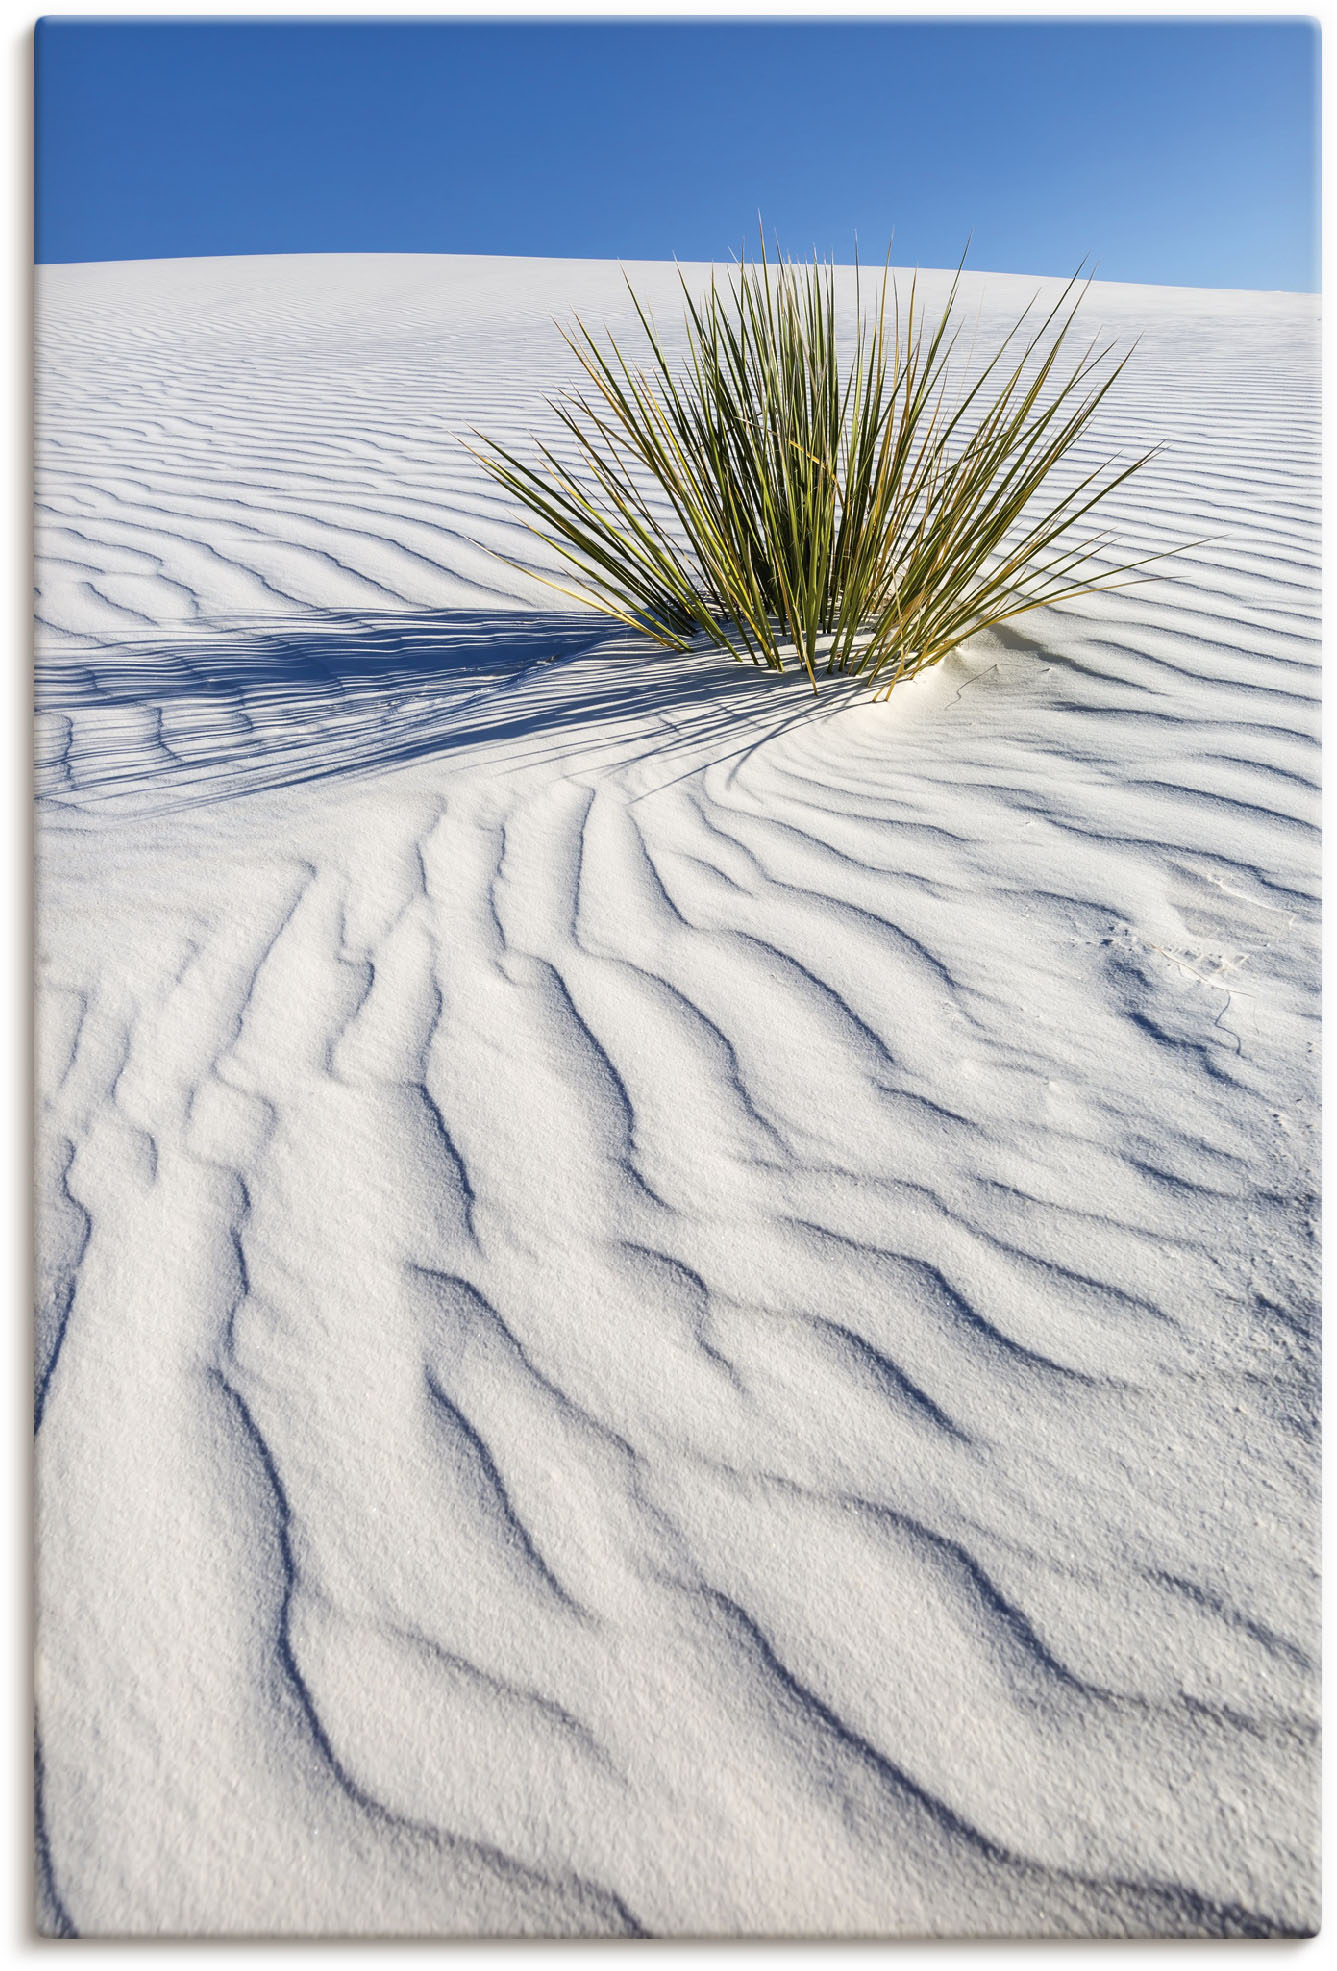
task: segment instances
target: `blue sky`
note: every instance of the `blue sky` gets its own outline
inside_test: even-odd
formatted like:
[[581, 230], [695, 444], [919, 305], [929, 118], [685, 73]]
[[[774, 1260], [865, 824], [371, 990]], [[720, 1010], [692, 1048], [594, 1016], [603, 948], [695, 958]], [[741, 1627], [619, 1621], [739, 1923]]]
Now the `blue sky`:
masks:
[[894, 227], [897, 264], [951, 265], [973, 234], [968, 264], [979, 269], [1063, 275], [1089, 256], [1102, 279], [1210, 286], [1303, 289], [1317, 286], [1318, 30], [1306, 19], [942, 20], [127, 20], [54, 17], [37, 29], [37, 259], [43, 262], [255, 253], [407, 251], [720, 260], [754, 234], [758, 209], [787, 252], [811, 251], [880, 259]]

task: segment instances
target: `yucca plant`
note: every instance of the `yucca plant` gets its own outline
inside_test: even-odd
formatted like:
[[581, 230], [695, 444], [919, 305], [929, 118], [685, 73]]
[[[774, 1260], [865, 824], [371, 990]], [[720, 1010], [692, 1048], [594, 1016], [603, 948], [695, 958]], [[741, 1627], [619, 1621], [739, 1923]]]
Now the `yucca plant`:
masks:
[[574, 568], [579, 586], [551, 585], [680, 652], [703, 637], [735, 657], [781, 670], [796, 655], [816, 690], [818, 671], [858, 674], [883, 695], [982, 629], [1043, 605], [1121, 583], [1153, 557], [1108, 566], [1109, 534], [1080, 524], [1153, 455], [1060, 472], [1129, 359], [1093, 342], [1075, 354], [1068, 343], [1085, 287], [1075, 276], [1048, 312], [1029, 307], [973, 377], [956, 372], [958, 268], [942, 313], [926, 321], [914, 277], [903, 314], [887, 256], [874, 309], [865, 316], [857, 283], [854, 336], [839, 348], [834, 266], [768, 259], [763, 238], [759, 263], [742, 263], [698, 303], [684, 280], [686, 359], [674, 368], [646, 308], [627, 283], [648, 347], [648, 362], [633, 364], [610, 334], [601, 343], [580, 320], [562, 332], [592, 387], [549, 402], [575, 449], [569, 463], [541, 443], [533, 465], [481, 437], [473, 456], [537, 518], [528, 524]]

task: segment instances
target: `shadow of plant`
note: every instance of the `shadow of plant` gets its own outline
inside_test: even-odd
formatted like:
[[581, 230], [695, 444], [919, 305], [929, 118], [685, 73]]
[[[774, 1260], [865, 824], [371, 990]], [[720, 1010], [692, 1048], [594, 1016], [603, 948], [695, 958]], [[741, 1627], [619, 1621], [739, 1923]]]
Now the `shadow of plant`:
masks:
[[[639, 638], [591, 614], [495, 612], [324, 615], [290, 625], [234, 622], [160, 640], [127, 642], [45, 657], [36, 666], [38, 798], [79, 806], [117, 804], [139, 812], [227, 799], [310, 781], [364, 774], [471, 747], [506, 741], [508, 768], [614, 744], [626, 759], [731, 741], [730, 752], [756, 721], [772, 732], [787, 715], [811, 717], [816, 708], [785, 688], [788, 680], [742, 667], [698, 672], [673, 664]], [[574, 677], [567, 665], [585, 658]]]

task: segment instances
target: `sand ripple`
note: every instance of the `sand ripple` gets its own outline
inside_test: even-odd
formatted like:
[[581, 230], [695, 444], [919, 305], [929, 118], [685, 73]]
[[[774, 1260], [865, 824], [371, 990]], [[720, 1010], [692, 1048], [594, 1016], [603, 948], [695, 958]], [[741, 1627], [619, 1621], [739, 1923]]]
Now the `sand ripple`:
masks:
[[[382, 257], [44, 269], [39, 683], [41, 1216], [37, 1369], [42, 1879], [47, 1927], [108, 1933], [1282, 1935], [1316, 1923], [1315, 528], [1312, 309], [1307, 298], [1096, 288], [1091, 314], [1145, 342], [1108, 439], [1172, 442], [1127, 498], [1128, 533], [1153, 548], [1208, 534], [1158, 585], [1047, 611], [968, 647], [884, 706], [700, 659], [672, 663], [509, 575], [472, 543], [521, 541], [448, 433], [472, 421], [521, 432], [554, 382], [548, 313], [616, 307], [615, 269]], [[1033, 283], [978, 280], [985, 319]]]

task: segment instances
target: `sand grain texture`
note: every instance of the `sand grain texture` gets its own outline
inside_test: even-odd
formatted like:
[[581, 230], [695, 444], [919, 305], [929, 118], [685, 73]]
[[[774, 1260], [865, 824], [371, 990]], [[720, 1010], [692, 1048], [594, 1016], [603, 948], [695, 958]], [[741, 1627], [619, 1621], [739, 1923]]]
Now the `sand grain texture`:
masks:
[[[1114, 503], [1135, 549], [1206, 537], [1152, 586], [1048, 610], [978, 639], [884, 705], [702, 658], [675, 662], [500, 565], [483, 547], [543, 561], [454, 436], [472, 424], [521, 443], [568, 370], [551, 314], [627, 322], [617, 269], [597, 263], [320, 256], [40, 270], [38, 1571], [41, 1906], [45, 1928], [86, 1934], [1279, 1935], [1317, 1923], [1315, 1033], [1316, 311], [1310, 297], [1095, 286], [1089, 315], [1140, 348], [1102, 439], [1168, 448]], [[978, 275], [965, 284], [986, 332], [1042, 284]], [[634, 269], [667, 328], [676, 318], [671, 268]]]

